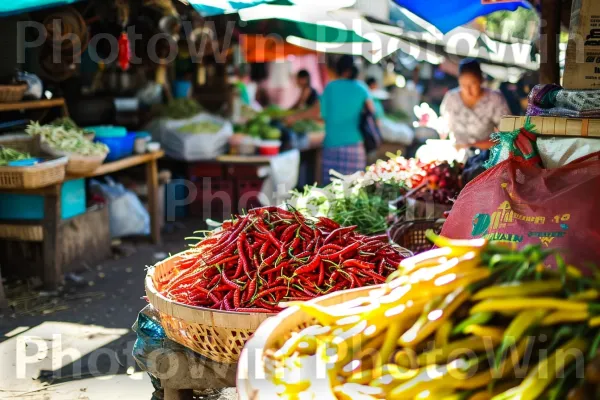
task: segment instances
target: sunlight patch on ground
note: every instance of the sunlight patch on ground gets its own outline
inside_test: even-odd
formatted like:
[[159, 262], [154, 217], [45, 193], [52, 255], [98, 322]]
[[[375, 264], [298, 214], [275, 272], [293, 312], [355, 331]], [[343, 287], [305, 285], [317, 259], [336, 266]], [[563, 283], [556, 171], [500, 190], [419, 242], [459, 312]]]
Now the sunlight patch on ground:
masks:
[[129, 329], [110, 329], [98, 326], [59, 322], [45, 322], [41, 324], [14, 336], [0, 344], [0, 398], [2, 398], [2, 390], [19, 391], [26, 392], [42, 388], [43, 384], [37, 380], [42, 373], [46, 374], [57, 371], [68, 365], [72, 365], [74, 376], [78, 371], [90, 369], [94, 365], [82, 365], [81, 359], [85, 356], [85, 363], [96, 363], [103, 357], [110, 356], [103, 347], [129, 333]]

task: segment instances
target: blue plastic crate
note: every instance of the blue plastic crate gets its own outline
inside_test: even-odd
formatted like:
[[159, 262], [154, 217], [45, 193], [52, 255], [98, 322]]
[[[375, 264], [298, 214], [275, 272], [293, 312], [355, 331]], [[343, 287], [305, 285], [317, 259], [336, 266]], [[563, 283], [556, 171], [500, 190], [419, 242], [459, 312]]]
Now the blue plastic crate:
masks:
[[136, 133], [129, 133], [123, 137], [96, 137], [95, 140], [97, 142], [104, 143], [110, 150], [110, 151], [106, 159], [107, 162], [115, 161], [132, 155], [134, 148], [134, 144], [136, 137]]
[[[40, 220], [44, 218], [44, 200], [43, 196], [33, 195], [26, 195], [2, 193], [0, 196], [0, 219], [9, 220], [17, 220], [21, 219], [28, 220]], [[62, 187], [61, 194], [61, 218], [68, 219], [83, 214], [86, 210], [86, 192], [85, 179], [79, 179], [65, 182]]]

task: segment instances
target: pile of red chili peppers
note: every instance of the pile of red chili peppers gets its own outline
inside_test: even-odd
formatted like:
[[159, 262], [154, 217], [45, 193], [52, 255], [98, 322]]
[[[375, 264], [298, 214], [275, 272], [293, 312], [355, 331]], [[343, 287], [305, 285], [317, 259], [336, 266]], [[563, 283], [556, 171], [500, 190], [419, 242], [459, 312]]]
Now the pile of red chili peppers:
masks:
[[303, 301], [340, 290], [384, 283], [388, 275], [395, 270], [404, 258], [400, 248], [389, 244], [387, 236], [369, 237], [355, 232], [356, 227], [342, 227], [332, 220], [321, 218], [315, 221], [305, 218], [301, 213], [288, 211], [277, 207], [253, 209], [246, 215], [224, 223], [221, 230], [210, 235], [192, 249], [180, 254], [175, 272], [169, 279], [156, 283], [160, 292], [168, 298], [180, 303], [218, 310], [261, 313], [274, 313], [282, 310], [277, 306], [280, 302]]

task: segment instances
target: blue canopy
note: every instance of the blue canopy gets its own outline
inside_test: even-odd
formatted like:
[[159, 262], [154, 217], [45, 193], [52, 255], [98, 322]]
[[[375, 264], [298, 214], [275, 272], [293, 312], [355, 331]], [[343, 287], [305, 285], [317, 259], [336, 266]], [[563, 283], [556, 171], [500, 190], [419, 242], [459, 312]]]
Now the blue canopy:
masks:
[[433, 2], [425, 0], [393, 0], [399, 5], [407, 9], [416, 15], [436, 26], [442, 33], [446, 33], [457, 27], [467, 23], [478, 17], [502, 10], [514, 11], [519, 7], [531, 8], [531, 5], [526, 1], [521, 1], [517, 0], [509, 3], [500, 3], [483, 5], [481, 0], [445, 0]]
[[17, 0], [19, 1], [2, 0], [0, 3], [0, 17], [4, 17], [14, 15], [46, 8], [61, 6], [75, 3], [84, 0]]

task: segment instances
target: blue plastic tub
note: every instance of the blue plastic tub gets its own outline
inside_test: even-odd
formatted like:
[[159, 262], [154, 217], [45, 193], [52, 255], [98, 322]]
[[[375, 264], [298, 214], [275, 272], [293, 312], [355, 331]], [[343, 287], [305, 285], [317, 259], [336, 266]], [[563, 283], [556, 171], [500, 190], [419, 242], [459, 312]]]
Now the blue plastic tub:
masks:
[[95, 141], [105, 144], [110, 150], [110, 151], [106, 159], [107, 162], [115, 161], [132, 155], [134, 148], [134, 144], [136, 137], [136, 133], [130, 133], [123, 137], [96, 137]]
[[119, 126], [105, 125], [107, 126], [95, 126], [84, 128], [89, 131], [94, 132], [95, 137], [102, 138], [124, 137], [127, 136], [127, 128]]
[[[0, 196], [0, 219], [9, 220], [16, 220], [20, 219], [29, 220], [40, 220], [44, 218], [44, 200], [43, 196], [33, 195], [24, 195], [8, 193], [2, 193]], [[86, 209], [86, 194], [85, 179], [78, 179], [64, 182], [61, 191], [61, 215], [62, 219], [68, 219], [85, 213]]]

